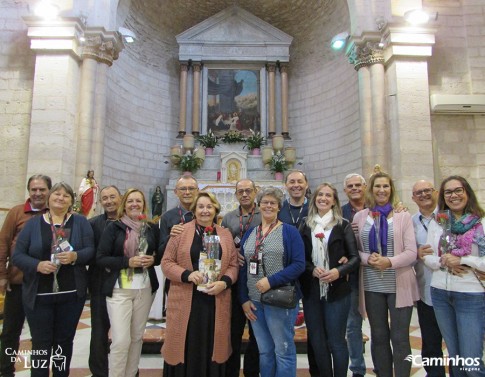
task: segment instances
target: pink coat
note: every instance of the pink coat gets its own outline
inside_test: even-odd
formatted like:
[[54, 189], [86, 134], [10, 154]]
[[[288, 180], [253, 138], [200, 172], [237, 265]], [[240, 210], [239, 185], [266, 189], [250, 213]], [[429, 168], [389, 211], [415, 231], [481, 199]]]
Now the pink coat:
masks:
[[[170, 238], [164, 253], [161, 265], [164, 274], [170, 281], [170, 286], [168, 302], [166, 335], [162, 351], [163, 357], [168, 364], [175, 365], [184, 362], [185, 342], [190, 312], [192, 304], [193, 284], [182, 282], [181, 278], [184, 271], [193, 269], [190, 254], [191, 246], [193, 242], [195, 230], [195, 220], [184, 225], [184, 230], [180, 235]], [[230, 330], [231, 314], [231, 288], [223, 291], [216, 296], [216, 304], [214, 339], [214, 344], [212, 360], [218, 363], [225, 363], [232, 352], [230, 344], [231, 334]], [[229, 230], [216, 225], [216, 231], [222, 245], [221, 274], [230, 277], [233, 283], [237, 280], [239, 267], [233, 238]]]
[[[398, 213], [394, 212], [393, 217], [394, 241], [394, 256], [389, 258], [393, 268], [396, 272], [396, 308], [411, 306], [420, 299], [416, 277], [413, 265], [417, 258], [417, 253], [415, 235], [411, 215], [407, 212], [402, 212]], [[370, 254], [362, 252], [364, 251], [361, 234], [369, 213], [369, 209], [364, 209], [355, 215], [353, 221], [358, 227], [358, 235], [357, 239], [361, 264], [359, 288], [359, 310], [364, 319], [366, 315], [364, 295], [363, 272], [363, 265], [368, 265], [367, 261]]]

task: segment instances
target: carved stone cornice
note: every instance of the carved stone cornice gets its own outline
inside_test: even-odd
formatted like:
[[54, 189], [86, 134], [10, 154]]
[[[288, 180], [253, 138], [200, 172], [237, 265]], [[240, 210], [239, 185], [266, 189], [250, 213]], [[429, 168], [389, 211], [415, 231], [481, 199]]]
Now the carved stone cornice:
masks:
[[384, 64], [384, 57], [383, 50], [379, 42], [371, 41], [367, 41], [362, 44], [353, 44], [347, 53], [349, 62], [354, 65], [354, 69], [358, 71], [361, 67], [369, 66], [375, 64]]
[[123, 48], [123, 44], [119, 35], [119, 33], [107, 32], [103, 30], [86, 30], [85, 35], [85, 40], [82, 53], [82, 58], [92, 58], [99, 62], [104, 63], [110, 66], [112, 65], [114, 60], [118, 59], [120, 53]]

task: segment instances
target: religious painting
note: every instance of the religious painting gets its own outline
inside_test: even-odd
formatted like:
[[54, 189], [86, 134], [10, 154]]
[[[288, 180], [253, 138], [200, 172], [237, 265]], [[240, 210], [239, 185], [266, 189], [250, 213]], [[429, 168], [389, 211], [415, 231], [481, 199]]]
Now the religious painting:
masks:
[[235, 130], [239, 131], [246, 137], [250, 135], [252, 130], [256, 132], [261, 131], [260, 100], [260, 71], [248, 69], [208, 69], [207, 102], [207, 129], [212, 131], [215, 135], [221, 137], [230, 130]]

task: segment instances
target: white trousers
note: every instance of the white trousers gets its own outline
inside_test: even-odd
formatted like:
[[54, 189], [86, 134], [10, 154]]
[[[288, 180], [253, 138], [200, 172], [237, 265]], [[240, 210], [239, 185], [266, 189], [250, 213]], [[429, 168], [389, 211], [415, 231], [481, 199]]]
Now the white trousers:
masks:
[[142, 289], [125, 289], [115, 288], [111, 297], [107, 297], [107, 306], [111, 327], [111, 333], [112, 343], [110, 348], [109, 365], [109, 377], [135, 377], [138, 369], [142, 346], [144, 333], [149, 312], [154, 298], [150, 287]]

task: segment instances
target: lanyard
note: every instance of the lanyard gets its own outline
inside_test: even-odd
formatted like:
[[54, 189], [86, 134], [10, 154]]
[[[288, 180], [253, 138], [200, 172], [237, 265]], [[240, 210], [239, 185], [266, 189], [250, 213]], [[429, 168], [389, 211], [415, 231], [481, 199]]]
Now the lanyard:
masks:
[[[293, 225], [298, 225], [302, 211], [303, 211], [304, 203], [302, 205], [298, 213], [298, 217], [297, 218], [295, 222], [295, 220], [291, 209], [292, 207], [290, 202], [288, 198], [288, 205], [289, 211], [292, 221]], [[297, 206], [296, 208], [298, 208]]]
[[[419, 219], [422, 225], [426, 232], [428, 232], [428, 229], [423, 220], [424, 216], [422, 215], [421, 215], [420, 214]], [[434, 215], [433, 213], [430, 220], [431, 222], [431, 220], [434, 216]], [[429, 225], [429, 222], [428, 223]]]
[[253, 218], [255, 211], [255, 206], [253, 206], [253, 208], [250, 214], [250, 216], [244, 227], [243, 226], [243, 216], [241, 207], [239, 208], [240, 214], [239, 218], [240, 238], [241, 240], [243, 237], [243, 236], [248, 229]]
[[252, 258], [257, 258], [259, 261], [259, 252], [261, 248], [263, 245], [265, 239], [272, 230], [276, 225], [278, 222], [277, 218], [270, 226], [265, 234], [263, 234], [262, 229], [262, 224], [259, 225], [256, 231], [255, 252], [255, 253]]
[[[179, 204], [178, 209], [180, 219], [180, 223], [183, 224], [185, 224], [186, 223], [185, 216], [182, 212], [182, 210], [180, 206]], [[185, 214], [187, 214], [191, 211], [189, 211]]]
[[50, 212], [47, 212], [50, 224], [52, 235], [54, 246], [59, 247], [58, 237], [58, 233], [59, 234], [63, 235], [62, 238], [64, 238], [64, 237], [63, 233], [65, 225], [67, 218], [67, 212], [65, 215], [61, 224], [60, 228], [56, 231], [56, 229], [53, 223], [53, 220]]

